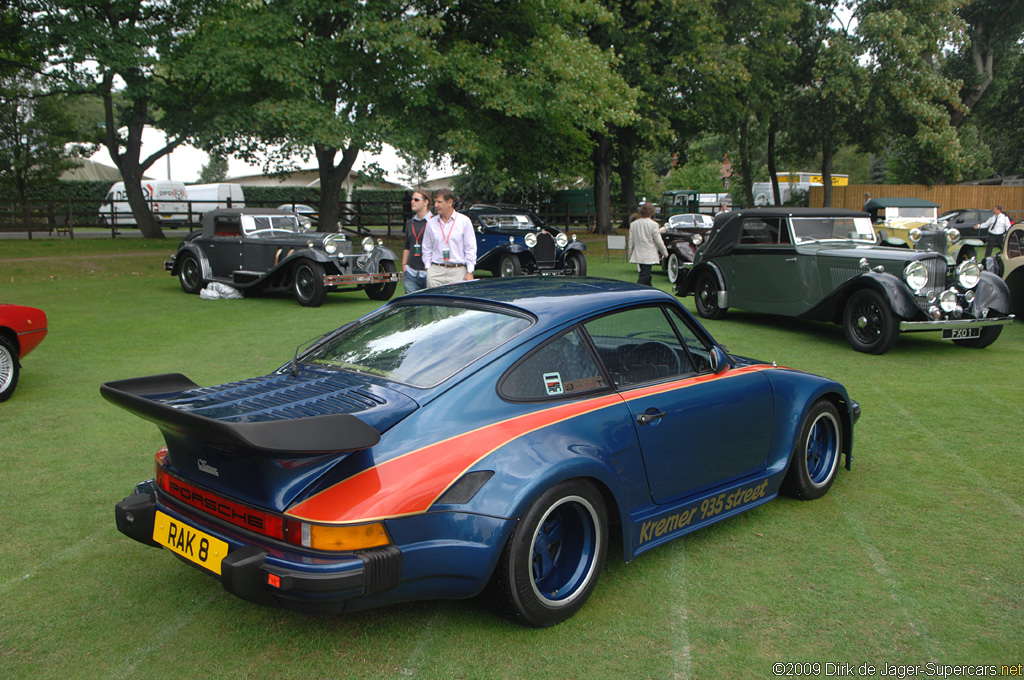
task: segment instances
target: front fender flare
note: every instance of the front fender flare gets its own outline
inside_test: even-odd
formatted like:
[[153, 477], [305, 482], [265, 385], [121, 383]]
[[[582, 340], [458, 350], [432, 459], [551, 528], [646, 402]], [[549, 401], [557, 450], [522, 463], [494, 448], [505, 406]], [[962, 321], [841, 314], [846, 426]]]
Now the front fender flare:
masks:
[[1007, 283], [990, 271], [982, 271], [981, 276], [975, 290], [975, 309], [987, 309], [993, 310], [1002, 315], [1007, 315], [1011, 313], [1013, 304], [1010, 290]]

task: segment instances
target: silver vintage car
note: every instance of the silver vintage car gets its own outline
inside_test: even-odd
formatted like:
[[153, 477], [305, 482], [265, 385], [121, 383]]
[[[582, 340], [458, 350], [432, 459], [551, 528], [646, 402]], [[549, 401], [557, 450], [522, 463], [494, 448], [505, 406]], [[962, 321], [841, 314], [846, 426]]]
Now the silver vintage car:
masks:
[[291, 291], [302, 306], [319, 307], [325, 300], [327, 292], [363, 290], [370, 299], [383, 301], [392, 298], [398, 279], [395, 254], [372, 237], [365, 237], [357, 246], [346, 233], [324, 233], [302, 229], [297, 213], [273, 209], [244, 208], [215, 210], [203, 214], [202, 228], [183, 239], [175, 256], [164, 267], [178, 278], [182, 289], [188, 293], [197, 293], [210, 282], [220, 282], [241, 290]]

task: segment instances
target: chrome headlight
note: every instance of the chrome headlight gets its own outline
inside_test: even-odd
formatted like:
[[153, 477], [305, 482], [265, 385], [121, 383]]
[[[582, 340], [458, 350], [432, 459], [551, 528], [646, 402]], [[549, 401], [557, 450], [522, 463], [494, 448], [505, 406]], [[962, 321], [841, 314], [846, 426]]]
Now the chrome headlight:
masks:
[[324, 238], [323, 245], [325, 252], [331, 255], [335, 254], [338, 249], [337, 243], [336, 243], [333, 235], [329, 235]]
[[907, 265], [904, 271], [904, 278], [907, 284], [915, 293], [920, 291], [928, 284], [928, 272], [926, 267], [921, 261], [914, 261]]
[[524, 240], [527, 247], [532, 248], [536, 246], [538, 241], [536, 234], [531, 232], [526, 234]]
[[556, 237], [555, 241], [558, 248], [563, 248], [567, 245], [569, 240], [567, 235], [564, 233], [559, 233]]
[[939, 305], [943, 311], [948, 313], [954, 311], [957, 307], [957, 296], [955, 290], [949, 289], [942, 292], [939, 297]]
[[958, 229], [954, 228], [947, 228], [945, 234], [946, 232], [947, 239], [950, 244], [954, 243], [960, 239], [961, 235]]
[[374, 251], [375, 243], [373, 238], [368, 236], [363, 239], [361, 243], [363, 251], [368, 253]]
[[981, 270], [977, 262], [972, 259], [961, 262], [956, 269], [956, 276], [958, 284], [965, 290], [973, 289], [979, 283]]
[[922, 232], [920, 228], [914, 227], [916, 228], [911, 229], [909, 233], [909, 237], [911, 241], [915, 243], [919, 241], [922, 236]]
[[692, 241], [693, 245], [698, 246], [703, 242], [703, 237], [699, 234], [694, 234], [692, 238]]

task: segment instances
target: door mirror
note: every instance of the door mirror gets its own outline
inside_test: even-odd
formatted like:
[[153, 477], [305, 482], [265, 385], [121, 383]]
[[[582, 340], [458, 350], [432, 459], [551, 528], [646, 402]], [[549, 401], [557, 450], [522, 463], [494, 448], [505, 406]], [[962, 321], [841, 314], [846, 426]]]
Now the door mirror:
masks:
[[715, 374], [722, 374], [729, 368], [730, 364], [727, 354], [718, 346], [716, 345], [711, 349], [710, 359], [712, 368]]

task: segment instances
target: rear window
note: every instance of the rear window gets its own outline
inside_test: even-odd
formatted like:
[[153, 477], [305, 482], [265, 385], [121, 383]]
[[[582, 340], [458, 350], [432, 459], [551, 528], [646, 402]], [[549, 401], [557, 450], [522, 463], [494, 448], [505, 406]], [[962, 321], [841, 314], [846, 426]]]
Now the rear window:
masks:
[[373, 375], [419, 387], [428, 387], [437, 384], [528, 328], [533, 321], [525, 317], [490, 309], [478, 309], [435, 304], [412, 304], [392, 307], [315, 346], [301, 358], [301, 362]]

